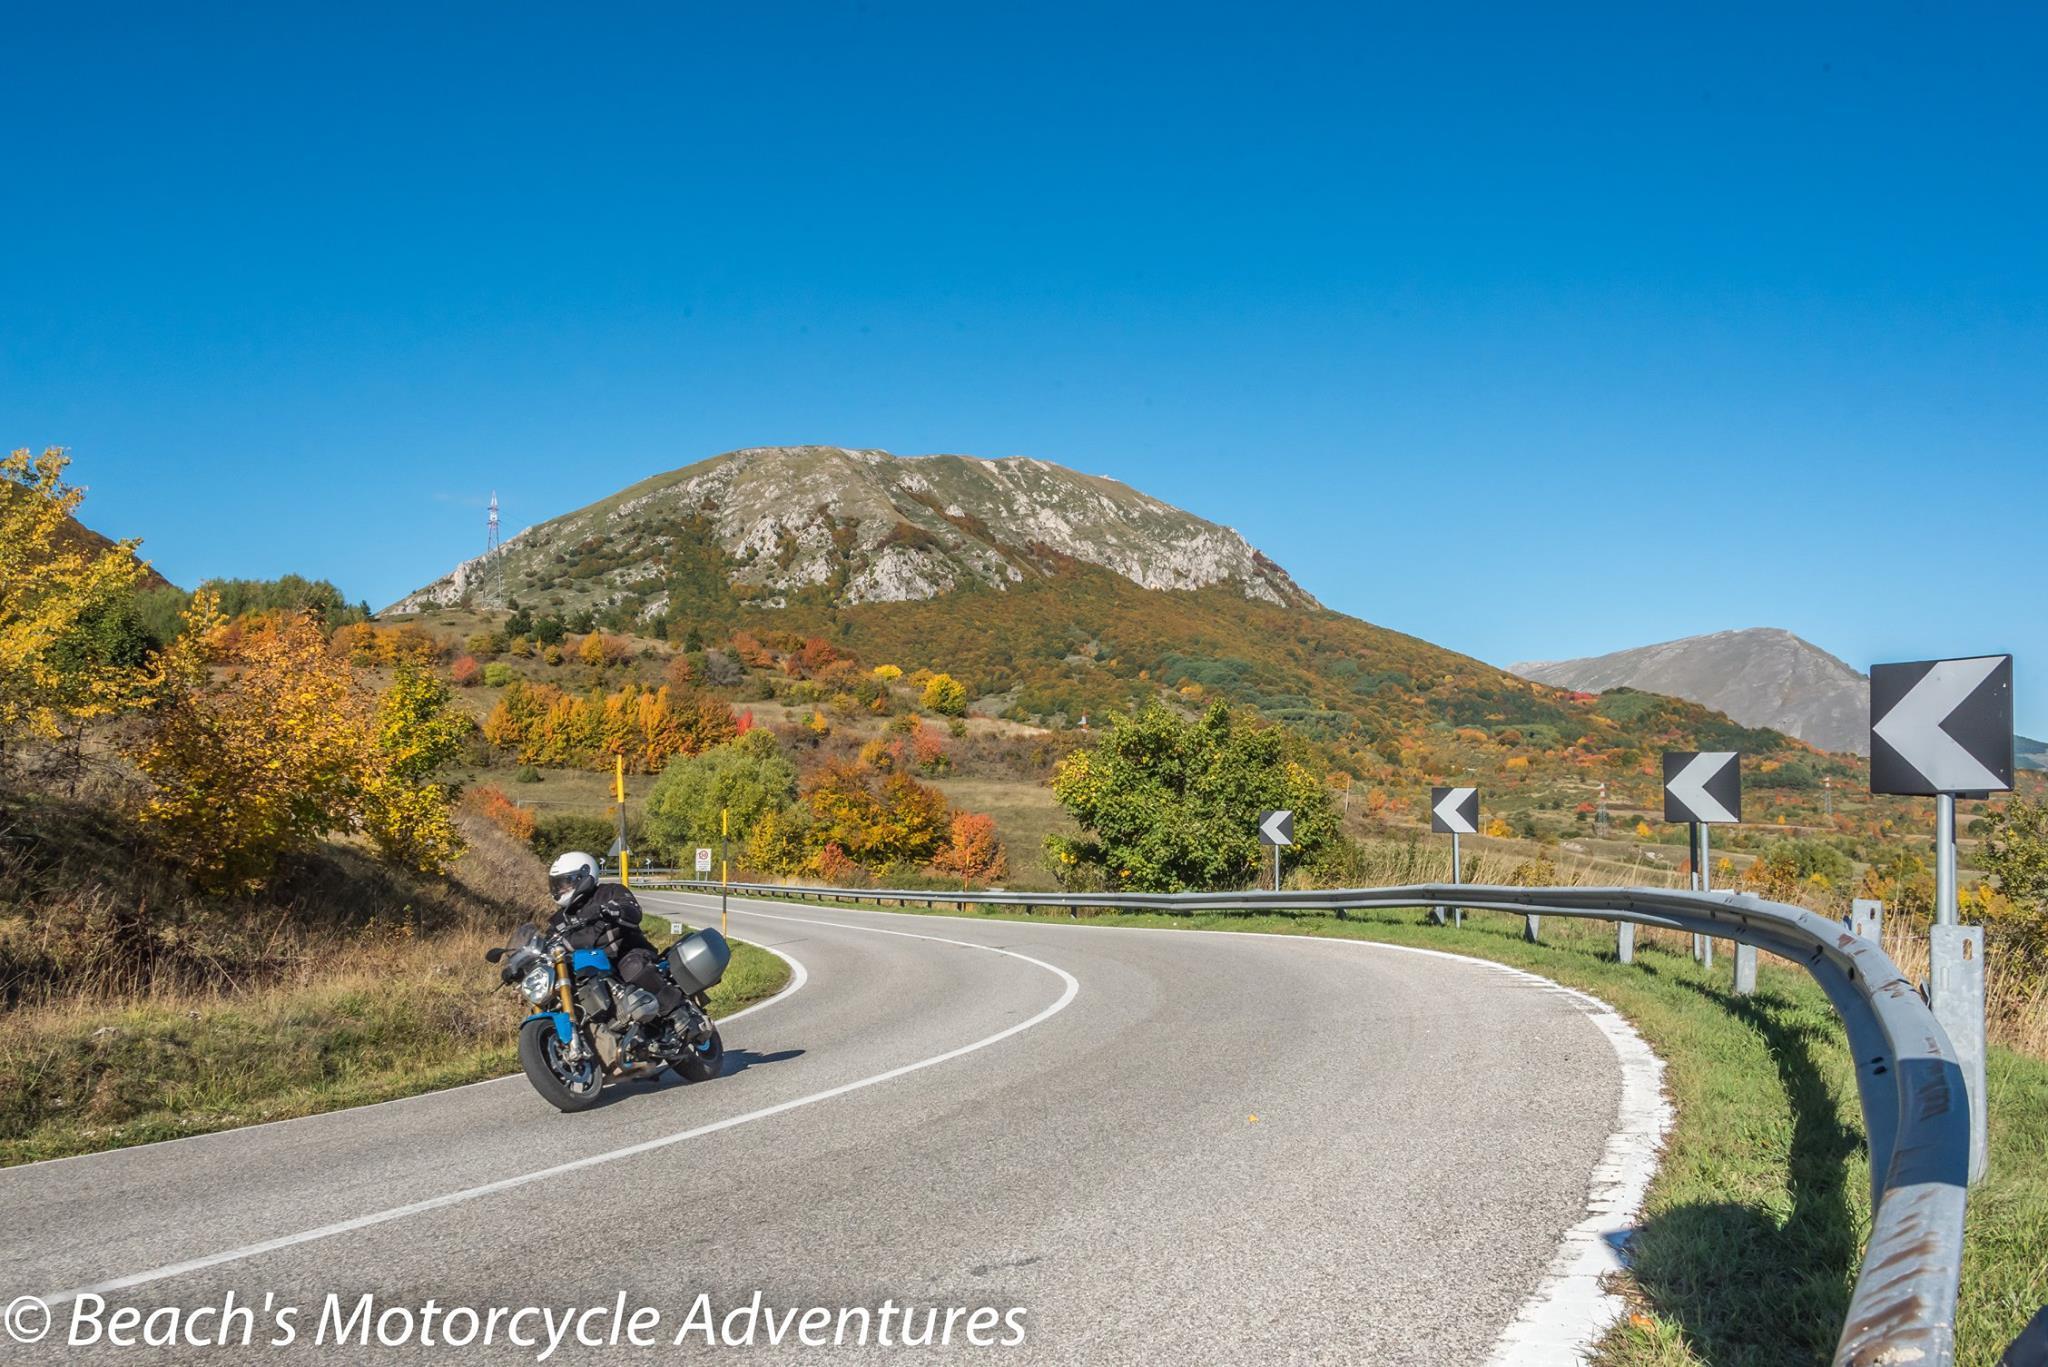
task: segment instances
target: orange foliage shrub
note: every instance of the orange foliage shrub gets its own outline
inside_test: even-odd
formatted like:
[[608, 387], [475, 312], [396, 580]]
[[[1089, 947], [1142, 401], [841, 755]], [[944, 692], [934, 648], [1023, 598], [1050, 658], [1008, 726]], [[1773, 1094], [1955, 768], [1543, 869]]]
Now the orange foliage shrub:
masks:
[[479, 681], [482, 669], [474, 656], [465, 654], [455, 660], [451, 668], [451, 677], [454, 684], [460, 687], [474, 687]]
[[535, 831], [535, 816], [531, 810], [513, 801], [501, 789], [486, 785], [473, 787], [465, 791], [459, 804], [461, 808], [482, 818], [522, 843], [530, 843]]
[[1007, 857], [992, 818], [983, 813], [960, 813], [953, 816], [946, 844], [932, 860], [933, 871], [959, 878], [963, 887], [976, 883], [987, 885], [1007, 876]]

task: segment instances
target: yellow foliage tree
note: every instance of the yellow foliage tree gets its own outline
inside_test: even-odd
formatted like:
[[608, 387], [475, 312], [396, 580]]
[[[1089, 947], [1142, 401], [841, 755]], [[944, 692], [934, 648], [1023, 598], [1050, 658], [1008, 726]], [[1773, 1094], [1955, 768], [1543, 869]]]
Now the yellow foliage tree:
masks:
[[131, 756], [152, 787], [139, 818], [205, 888], [257, 887], [270, 877], [282, 857], [334, 832], [366, 833], [387, 856], [425, 871], [437, 871], [463, 849], [450, 815], [453, 793], [431, 776], [455, 756], [470, 723], [450, 710], [446, 683], [406, 664], [382, 697], [372, 696], [310, 615], [283, 616], [264, 631], [234, 637], [227, 629], [214, 594], [202, 591], [187, 610], [185, 631], [165, 653], [163, 695], [151, 712], [151, 728]]
[[920, 702], [926, 709], [944, 715], [959, 716], [966, 710], [967, 696], [965, 685], [948, 674], [940, 673], [931, 676], [923, 685]]
[[153, 712], [153, 729], [132, 758], [154, 788], [139, 814], [165, 847], [207, 887], [258, 886], [269, 877], [281, 856], [335, 830], [349, 828], [360, 808], [364, 776], [375, 765], [371, 700], [313, 622], [303, 615], [286, 618], [275, 630], [249, 636], [233, 656], [221, 657], [222, 622], [214, 595], [202, 591], [187, 610], [185, 631], [168, 652], [169, 694]]
[[140, 705], [161, 680], [161, 669], [138, 650], [104, 645], [110, 615], [120, 612], [147, 571], [135, 558], [136, 540], [102, 546], [81, 534], [70, 519], [85, 493], [63, 480], [69, 459], [60, 448], [48, 448], [39, 457], [22, 448], [0, 460], [0, 759], [9, 740], [24, 735], [53, 739], [73, 727]]

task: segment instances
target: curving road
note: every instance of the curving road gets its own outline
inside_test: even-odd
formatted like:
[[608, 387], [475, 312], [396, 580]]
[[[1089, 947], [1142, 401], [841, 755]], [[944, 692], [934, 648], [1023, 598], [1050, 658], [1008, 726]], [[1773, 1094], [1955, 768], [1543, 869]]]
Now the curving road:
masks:
[[[1542, 1281], [1567, 1231], [1581, 1222], [1623, 1095], [1616, 1050], [1579, 1001], [1476, 963], [1355, 942], [1045, 925], [734, 902], [730, 929], [801, 964], [802, 986], [729, 1022], [727, 1075], [704, 1085], [636, 1084], [584, 1116], [556, 1115], [519, 1078], [280, 1124], [0, 1172], [0, 1300], [31, 1292], [57, 1299], [55, 1333], [31, 1351], [0, 1340], [0, 1361], [365, 1361], [366, 1350], [311, 1343], [323, 1296], [374, 1294], [376, 1307], [610, 1307], [659, 1308], [658, 1348], [558, 1346], [547, 1362], [819, 1358], [791, 1342], [740, 1349], [670, 1346], [701, 1291], [719, 1317], [759, 1292], [770, 1311], [814, 1307], [962, 1307], [952, 1351], [1030, 1363], [1481, 1362]], [[141, 1308], [300, 1304], [299, 1342], [271, 1349], [263, 1319], [249, 1348], [68, 1348], [69, 1291]], [[374, 1348], [371, 1361], [534, 1362], [547, 1338], [533, 1347], [493, 1346]], [[965, 1313], [984, 1306], [1018, 1315], [1022, 1347], [967, 1348]], [[694, 897], [649, 893], [650, 908], [702, 920]], [[871, 1343], [824, 1357], [894, 1359]]]

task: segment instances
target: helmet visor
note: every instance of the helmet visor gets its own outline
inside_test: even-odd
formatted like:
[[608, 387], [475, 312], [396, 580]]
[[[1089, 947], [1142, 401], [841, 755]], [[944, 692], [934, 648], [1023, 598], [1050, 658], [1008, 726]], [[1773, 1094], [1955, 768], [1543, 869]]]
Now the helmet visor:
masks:
[[550, 895], [559, 903], [570, 894], [584, 886], [588, 873], [586, 869], [579, 868], [550, 875], [549, 882]]

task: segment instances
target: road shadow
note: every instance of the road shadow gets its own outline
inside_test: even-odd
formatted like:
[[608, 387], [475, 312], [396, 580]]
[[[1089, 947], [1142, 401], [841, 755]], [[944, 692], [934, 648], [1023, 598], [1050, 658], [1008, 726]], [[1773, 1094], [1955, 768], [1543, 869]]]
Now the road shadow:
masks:
[[[1825, 1363], [1831, 1359], [1853, 1288], [1864, 1227], [1849, 1198], [1850, 1182], [1863, 1180], [1864, 1135], [1844, 1120], [1834, 1090], [1816, 1062], [1816, 1051], [1833, 1043], [1829, 1023], [1787, 999], [1767, 991], [1747, 998], [1673, 975], [1674, 979], [1719, 1006], [1756, 1033], [1771, 1055], [1789, 1104], [1793, 1129], [1787, 1151], [1786, 1207], [1775, 1201], [1697, 1200], [1667, 1208], [1641, 1227], [1627, 1246], [1632, 1273], [1660, 1314], [1677, 1325], [1699, 1359], [1717, 1367]], [[1770, 1145], [1773, 1136], [1757, 1135], [1754, 1142]]]
[[754, 1067], [770, 1065], [801, 1057], [806, 1051], [792, 1048], [765, 1054], [743, 1049], [728, 1049], [723, 1056], [723, 1067], [719, 1076], [729, 1077]]
[[[608, 1084], [595, 1104], [588, 1109], [593, 1111], [692, 1085], [672, 1071], [665, 1071], [657, 1075]], [[800, 1049], [788, 1049], [767, 1053], [729, 1049], [724, 1054], [720, 1073], [706, 1082], [713, 1082], [753, 1068], [784, 1062], [801, 1056], [807, 1051]]]

